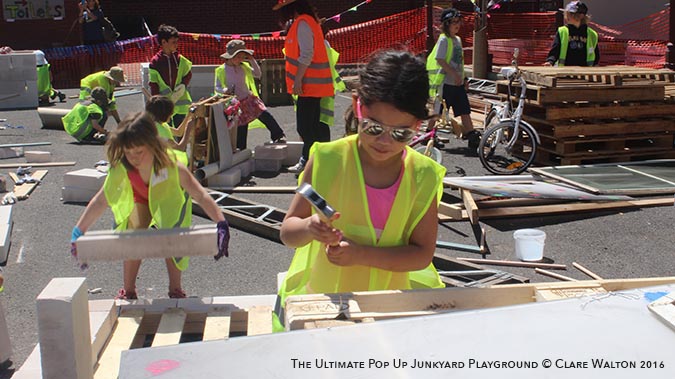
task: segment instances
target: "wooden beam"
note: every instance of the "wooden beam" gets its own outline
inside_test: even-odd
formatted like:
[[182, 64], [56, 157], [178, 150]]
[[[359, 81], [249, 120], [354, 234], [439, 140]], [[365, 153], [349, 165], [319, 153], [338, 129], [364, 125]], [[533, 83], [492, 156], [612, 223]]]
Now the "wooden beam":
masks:
[[462, 199], [469, 218], [471, 224], [475, 225], [478, 223], [479, 219], [478, 206], [477, 206], [472, 194], [469, 190], [461, 189], [460, 194]]
[[200, 225], [189, 228], [161, 229], [148, 229], [119, 232], [109, 231], [90, 231], [76, 241], [78, 258], [79, 262], [127, 260], [132, 259], [159, 258], [166, 258], [178, 256], [214, 256], [217, 252], [217, 230], [215, 225]]
[[560, 264], [541, 263], [531, 262], [512, 261], [471, 258], [458, 257], [457, 259], [463, 261], [484, 265], [508, 266], [513, 267], [538, 268], [553, 269], [562, 270], [566, 270], [566, 265]]
[[[45, 177], [49, 170], [37, 170], [31, 174], [32, 178], [38, 181], [33, 183], [24, 183], [19, 185], [15, 185], [13, 192], [18, 200], [22, 200], [27, 199], [34, 189], [38, 186], [40, 181]], [[10, 171], [9, 175], [16, 184], [20, 179], [15, 173], [11, 172]]]
[[577, 280], [567, 276], [562, 275], [546, 270], [539, 268], [535, 268], [535, 272], [545, 276], [547, 276], [564, 281], [577, 281]]
[[65, 162], [57, 162], [35, 163], [16, 163], [0, 164], [0, 168], [9, 168], [30, 167], [44, 167], [67, 166], [72, 166], [77, 163], [73, 161], [67, 161]]
[[152, 343], [152, 347], [175, 345], [179, 343], [187, 315], [183, 309], [177, 308], [167, 310], [163, 313], [156, 333]]
[[572, 262], [573, 267], [577, 268], [579, 270], [593, 279], [598, 280], [602, 280], [603, 278], [596, 274], [591, 271], [582, 265], [575, 262]]

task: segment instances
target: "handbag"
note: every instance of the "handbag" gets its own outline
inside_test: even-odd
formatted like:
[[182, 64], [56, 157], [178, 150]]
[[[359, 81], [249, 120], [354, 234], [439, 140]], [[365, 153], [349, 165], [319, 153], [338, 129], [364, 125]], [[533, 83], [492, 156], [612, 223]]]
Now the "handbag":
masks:
[[116, 29], [110, 20], [106, 17], [102, 17], [101, 19], [102, 31], [105, 42], [114, 42], [119, 38], [120, 34]]

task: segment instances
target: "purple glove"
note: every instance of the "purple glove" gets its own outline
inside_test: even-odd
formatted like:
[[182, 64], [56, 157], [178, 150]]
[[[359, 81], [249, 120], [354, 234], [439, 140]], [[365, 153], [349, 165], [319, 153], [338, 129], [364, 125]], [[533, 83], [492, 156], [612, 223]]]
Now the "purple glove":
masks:
[[217, 241], [218, 253], [214, 256], [215, 260], [219, 260], [222, 256], [228, 257], [229, 255], [228, 249], [230, 237], [229, 229], [229, 225], [227, 221], [221, 221], [217, 223]]

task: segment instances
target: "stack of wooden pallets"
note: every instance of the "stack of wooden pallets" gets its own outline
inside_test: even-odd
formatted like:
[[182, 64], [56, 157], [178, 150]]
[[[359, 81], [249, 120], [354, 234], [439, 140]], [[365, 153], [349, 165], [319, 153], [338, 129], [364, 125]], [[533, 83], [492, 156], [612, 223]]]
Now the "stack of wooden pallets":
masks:
[[[675, 130], [675, 100], [670, 93], [675, 83], [675, 71], [663, 69], [652, 69], [624, 66], [608, 66], [604, 67], [520, 67], [528, 84], [527, 103], [523, 118], [533, 125], [541, 137], [541, 145], [537, 153], [537, 163], [545, 165], [601, 163], [674, 158], [673, 137]], [[497, 93], [506, 94], [508, 90], [506, 83], [502, 81], [497, 84]], [[516, 96], [520, 89], [515, 88]]]

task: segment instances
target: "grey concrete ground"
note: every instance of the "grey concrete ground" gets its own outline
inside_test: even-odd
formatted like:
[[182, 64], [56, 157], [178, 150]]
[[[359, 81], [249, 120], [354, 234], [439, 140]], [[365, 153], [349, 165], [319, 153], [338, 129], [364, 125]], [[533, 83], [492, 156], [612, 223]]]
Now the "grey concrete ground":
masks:
[[[86, 271], [80, 271], [69, 256], [70, 231], [84, 209], [84, 204], [65, 204], [60, 201], [63, 174], [77, 169], [93, 167], [94, 163], [105, 158], [103, 147], [77, 144], [63, 131], [42, 129], [36, 110], [0, 111], [0, 125], [21, 126], [25, 128], [0, 130], [0, 144], [49, 141], [51, 145], [27, 149], [51, 151], [54, 161], [76, 161], [77, 165], [68, 167], [50, 167], [48, 174], [30, 198], [15, 205], [14, 224], [10, 254], [4, 271], [6, 292], [0, 294], [5, 310], [13, 346], [13, 358], [11, 363], [0, 369], [0, 378], [8, 378], [20, 367], [37, 342], [35, 298], [52, 278], [86, 276], [89, 289], [102, 288], [102, 293], [89, 295], [91, 299], [113, 298], [122, 283], [122, 263], [95, 263]], [[512, 232], [517, 229], [535, 227], [547, 233], [544, 255], [555, 262], [569, 265], [568, 271], [560, 273], [576, 279], [588, 279], [570, 266], [577, 261], [605, 278], [628, 278], [675, 275], [675, 235], [672, 231], [675, 210], [672, 206], [620, 212], [588, 213], [485, 221], [492, 259], [515, 259]], [[291, 249], [241, 230], [233, 230], [229, 258], [216, 262], [208, 258], [194, 258], [184, 277], [184, 288], [190, 296], [271, 294], [276, 291], [276, 274], [287, 269], [293, 253]], [[476, 157], [471, 155], [463, 142], [452, 139], [444, 151], [444, 163], [450, 176], [457, 176], [459, 168], [471, 176], [487, 174]], [[150, 260], [143, 263], [138, 283], [140, 297], [166, 297], [168, 281], [163, 260]], [[476, 244], [468, 222], [451, 222], [439, 227], [439, 239], [464, 244]], [[270, 108], [291, 141], [298, 140], [292, 106]], [[284, 171], [276, 175], [252, 176], [247, 182], [261, 186], [294, 185], [296, 180], [293, 174]], [[238, 196], [287, 210], [292, 195], [274, 195], [253, 194]], [[143, 96], [137, 94], [118, 98], [119, 108], [122, 115], [142, 110]], [[533, 281], [552, 281], [530, 269], [493, 267], [528, 277]], [[249, 148], [269, 140], [269, 133], [257, 128], [249, 133]], [[112, 225], [112, 216], [109, 211], [92, 229], [106, 229]], [[343, 112], [349, 101], [346, 95], [337, 97], [337, 114]], [[474, 254], [443, 249], [449, 256], [480, 257]], [[340, 125], [332, 130], [333, 139], [341, 136], [343, 131]], [[65, 108], [72, 107], [76, 101], [70, 98], [66, 103], [54, 105]], [[194, 216], [194, 223], [206, 223], [210, 221]], [[23, 159], [4, 159], [0, 163], [19, 162]], [[67, 95], [75, 95], [77, 90], [66, 90]], [[112, 119], [106, 127], [111, 128], [116, 124]], [[1, 169], [0, 173], [7, 173], [10, 169]]]

